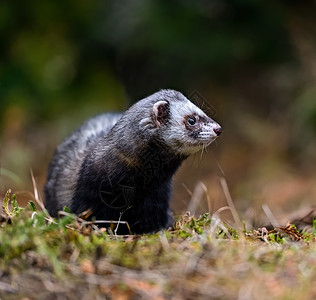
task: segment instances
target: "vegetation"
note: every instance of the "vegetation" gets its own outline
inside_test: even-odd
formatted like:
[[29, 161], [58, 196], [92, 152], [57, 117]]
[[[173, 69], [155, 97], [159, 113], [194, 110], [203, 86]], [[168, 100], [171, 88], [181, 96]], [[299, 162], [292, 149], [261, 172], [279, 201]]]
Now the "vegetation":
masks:
[[0, 294], [3, 299], [43, 299], [49, 296], [53, 299], [123, 299], [169, 299], [173, 297], [184, 299], [201, 298], [218, 299], [313, 299], [316, 295], [315, 285], [316, 277], [316, 225], [310, 233], [299, 231], [293, 226], [275, 228], [269, 231], [265, 228], [249, 231], [245, 229], [229, 227], [214, 216], [205, 215], [195, 218], [188, 213], [178, 217], [173, 229], [150, 235], [136, 236], [119, 236], [107, 233], [105, 229], [99, 229], [93, 224], [66, 212], [62, 213], [63, 217], [57, 220], [52, 218], [45, 212], [38, 211], [32, 201], [24, 210], [19, 207], [15, 196], [7, 192], [4, 201], [4, 212], [1, 218], [0, 243], [0, 266], [1, 270]]

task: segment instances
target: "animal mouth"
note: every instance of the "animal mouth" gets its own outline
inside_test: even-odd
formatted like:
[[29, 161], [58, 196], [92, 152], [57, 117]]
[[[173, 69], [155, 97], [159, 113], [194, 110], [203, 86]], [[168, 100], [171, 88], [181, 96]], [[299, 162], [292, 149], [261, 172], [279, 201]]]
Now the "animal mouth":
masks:
[[216, 140], [218, 136], [216, 134], [216, 136], [209, 133], [200, 133], [199, 138], [199, 142], [198, 142], [200, 145], [207, 146]]
[[211, 144], [216, 140], [217, 136], [211, 136], [213, 137], [204, 138], [200, 138], [197, 140], [189, 144], [193, 148], [201, 148], [199, 149], [205, 148], [209, 146]]

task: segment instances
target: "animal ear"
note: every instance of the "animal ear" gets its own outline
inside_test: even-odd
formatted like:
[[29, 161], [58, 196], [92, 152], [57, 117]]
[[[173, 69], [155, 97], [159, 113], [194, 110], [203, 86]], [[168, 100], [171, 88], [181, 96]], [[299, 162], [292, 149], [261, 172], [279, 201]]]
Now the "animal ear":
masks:
[[169, 102], [163, 100], [155, 103], [153, 107], [153, 118], [156, 125], [158, 127], [165, 123], [169, 120], [170, 116], [170, 106]]

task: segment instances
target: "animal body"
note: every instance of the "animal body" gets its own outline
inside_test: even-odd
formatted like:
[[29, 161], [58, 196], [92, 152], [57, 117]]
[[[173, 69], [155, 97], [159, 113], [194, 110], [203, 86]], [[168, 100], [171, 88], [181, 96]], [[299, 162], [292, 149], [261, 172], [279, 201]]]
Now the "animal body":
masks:
[[[119, 114], [108, 113], [97, 116], [87, 121], [58, 147], [49, 168], [47, 182], [44, 189], [45, 199], [45, 206], [52, 216], [57, 216], [58, 212], [66, 206], [75, 214], [80, 214], [88, 210], [96, 220], [123, 221], [128, 223], [131, 231], [136, 234], [155, 232], [167, 227], [170, 223], [169, 204], [172, 177], [180, 165], [187, 157], [212, 143], [221, 134], [221, 127], [179, 92], [172, 90], [162, 90], [139, 101], [128, 109], [125, 113]], [[117, 232], [121, 234], [129, 233], [126, 226], [120, 223]]]

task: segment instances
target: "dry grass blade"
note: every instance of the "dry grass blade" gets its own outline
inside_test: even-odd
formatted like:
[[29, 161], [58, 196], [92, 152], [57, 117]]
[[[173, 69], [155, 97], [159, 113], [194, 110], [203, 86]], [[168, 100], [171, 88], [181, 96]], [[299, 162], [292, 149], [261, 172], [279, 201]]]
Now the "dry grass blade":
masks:
[[193, 193], [192, 192], [187, 186], [185, 183], [182, 183], [182, 185], [190, 197], [192, 197]]
[[[107, 224], [112, 225], [117, 224], [116, 229], [118, 225], [122, 224], [126, 226], [130, 234], [132, 234], [132, 232], [130, 228], [129, 223], [125, 221], [104, 220], [102, 220], [88, 221], [72, 214], [64, 211], [59, 211], [58, 214], [59, 219], [62, 216], [74, 216], [76, 220], [80, 223], [81, 227], [83, 227], [87, 225], [89, 225], [94, 226], [92, 227], [96, 230], [100, 229], [96, 226], [99, 224]], [[116, 235], [118, 236], [115, 231], [114, 229], [114, 235]]]
[[218, 167], [223, 177], [225, 177], [225, 175], [224, 171], [219, 162], [217, 158], [216, 157], [216, 156], [214, 152], [212, 152], [213, 154]]
[[229, 191], [227, 183], [224, 177], [220, 177], [220, 182], [223, 189], [223, 191], [225, 195], [227, 203], [229, 207], [233, 217], [236, 224], [239, 228], [242, 228], [242, 223], [240, 219], [236, 209], [233, 203], [232, 198]]
[[35, 202], [39, 205], [40, 208], [48, 214], [48, 213], [43, 203], [42, 199], [40, 199], [36, 182], [32, 169], [30, 170], [31, 174], [32, 181], [34, 193], [34, 198]]
[[[193, 215], [194, 215], [198, 206], [199, 205], [202, 198], [203, 194], [205, 190], [204, 191], [203, 185], [200, 181], [195, 188], [190, 202], [187, 210]], [[204, 186], [205, 188], [205, 185]]]
[[213, 210], [213, 208], [211, 200], [209, 196], [209, 194], [207, 188], [205, 184], [201, 182], [201, 185], [203, 189], [207, 199], [208, 209], [210, 215], [212, 214]]
[[277, 227], [279, 226], [278, 222], [274, 216], [273, 216], [272, 212], [269, 207], [265, 204], [264, 205], [263, 203], [262, 208], [267, 216], [269, 220], [273, 227]]

